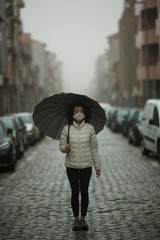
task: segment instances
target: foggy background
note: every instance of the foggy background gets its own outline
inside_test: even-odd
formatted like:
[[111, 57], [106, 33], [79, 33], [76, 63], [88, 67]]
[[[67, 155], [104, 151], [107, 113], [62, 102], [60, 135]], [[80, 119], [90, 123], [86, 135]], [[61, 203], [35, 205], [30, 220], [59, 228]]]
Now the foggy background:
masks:
[[45, 43], [48, 50], [55, 53], [60, 61], [62, 61], [63, 81], [63, 92], [73, 92], [87, 94], [91, 94], [90, 89], [91, 82], [94, 76], [96, 59], [100, 54], [104, 52], [107, 47], [107, 41], [106, 37], [111, 34], [118, 31], [118, 21], [122, 13], [124, 0], [56, 0], [25, 0], [25, 8], [21, 8], [21, 17], [23, 24], [23, 31], [31, 33], [32, 39], [37, 39], [41, 42]]

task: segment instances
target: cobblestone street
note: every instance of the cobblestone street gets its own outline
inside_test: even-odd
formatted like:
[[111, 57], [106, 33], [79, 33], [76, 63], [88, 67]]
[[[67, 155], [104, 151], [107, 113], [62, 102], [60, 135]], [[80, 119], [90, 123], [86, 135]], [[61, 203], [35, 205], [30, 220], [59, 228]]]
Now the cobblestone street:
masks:
[[73, 216], [70, 204], [70, 196], [71, 192], [64, 165], [64, 157], [66, 156], [59, 151], [59, 142], [46, 138], [36, 145], [29, 148], [24, 157], [17, 162], [16, 172], [0, 172], [0, 240], [8, 239], [27, 240], [45, 240], [66, 240], [83, 239], [87, 240], [94, 239], [101, 240], [105, 239], [112, 240], [122, 239], [127, 240], [137, 239], [152, 240], [156, 240], [160, 239], [160, 164], [156, 156], [142, 157], [139, 147], [134, 147], [128, 144], [127, 139], [120, 134], [111, 133], [109, 129], [105, 128], [98, 136], [99, 152], [102, 158], [102, 171], [101, 176], [97, 178], [93, 167], [89, 190], [90, 202], [86, 219], [89, 225], [89, 231], [72, 231]]

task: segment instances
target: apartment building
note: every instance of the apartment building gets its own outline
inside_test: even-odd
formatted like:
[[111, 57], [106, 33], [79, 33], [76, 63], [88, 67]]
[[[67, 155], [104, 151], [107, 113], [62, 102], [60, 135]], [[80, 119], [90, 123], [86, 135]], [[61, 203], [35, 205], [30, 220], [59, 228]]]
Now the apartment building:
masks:
[[140, 85], [140, 91], [142, 96], [142, 100], [143, 106], [147, 99], [152, 98], [160, 98], [160, 86], [159, 63], [159, 37], [160, 33], [159, 22], [158, 15], [159, 17], [159, 1], [155, 0], [146, 0], [135, 5], [135, 14], [137, 18], [137, 25], [136, 42], [136, 46], [138, 50], [137, 67], [137, 77], [139, 81]]

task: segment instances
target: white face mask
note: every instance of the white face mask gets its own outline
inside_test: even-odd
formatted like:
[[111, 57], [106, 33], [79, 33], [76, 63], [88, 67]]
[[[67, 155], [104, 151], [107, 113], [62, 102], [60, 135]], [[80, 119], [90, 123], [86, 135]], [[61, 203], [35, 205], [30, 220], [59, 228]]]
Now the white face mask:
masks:
[[74, 115], [73, 116], [74, 119], [78, 121], [80, 121], [84, 119], [85, 118], [85, 114], [84, 116], [83, 114], [79, 112], [80, 113], [77, 113]]

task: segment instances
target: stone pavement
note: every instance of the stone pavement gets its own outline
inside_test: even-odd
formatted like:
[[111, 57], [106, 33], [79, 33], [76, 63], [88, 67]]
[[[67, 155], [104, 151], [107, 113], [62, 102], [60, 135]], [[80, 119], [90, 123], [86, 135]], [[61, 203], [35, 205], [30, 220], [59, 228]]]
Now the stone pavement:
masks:
[[147, 240], [156, 240], [160, 239], [160, 166], [159, 162], [154, 156], [146, 157], [142, 157], [139, 147], [134, 147], [128, 144], [127, 140], [120, 134], [111, 133], [109, 129], [105, 128], [98, 136], [99, 152], [102, 158], [102, 171], [101, 175], [98, 179], [93, 168], [89, 191], [90, 202], [86, 219], [90, 228], [88, 231], [72, 231], [73, 216], [70, 204], [70, 187], [65, 170], [64, 161], [65, 155], [59, 151], [59, 142], [46, 138], [35, 146], [29, 148], [24, 157], [19, 161], [15, 172], [0, 172], [0, 240], [10, 240], [14, 239], [19, 240], [70, 240], [75, 239], [79, 240], [84, 239], [88, 240], [92, 239], [101, 240], [124, 240], [138, 240], [142, 239]]

